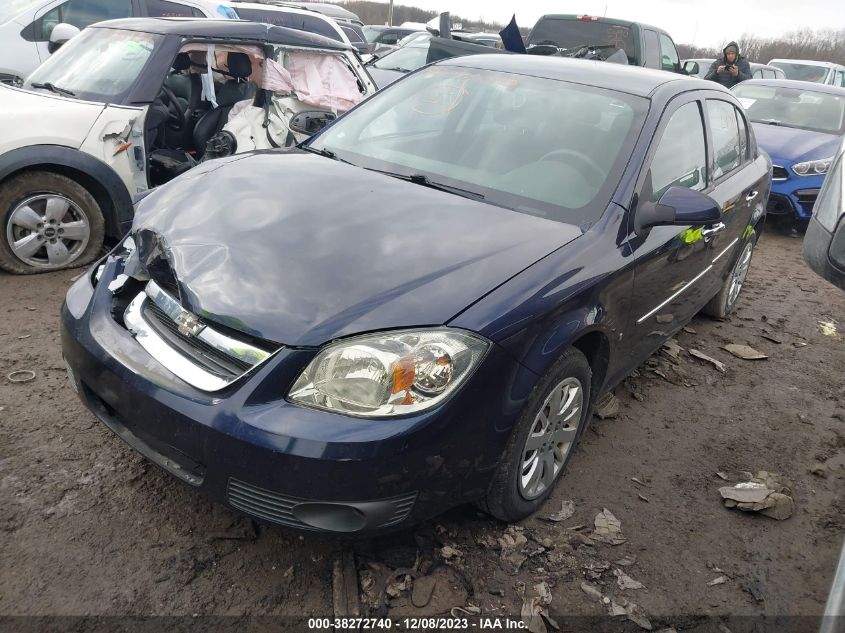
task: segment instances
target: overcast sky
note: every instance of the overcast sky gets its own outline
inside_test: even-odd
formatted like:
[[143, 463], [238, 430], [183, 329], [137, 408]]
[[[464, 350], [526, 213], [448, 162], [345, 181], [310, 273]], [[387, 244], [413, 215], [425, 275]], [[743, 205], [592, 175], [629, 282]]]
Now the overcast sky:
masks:
[[516, 8], [517, 21], [520, 26], [531, 27], [543, 13], [561, 13], [603, 15], [618, 18], [644, 22], [663, 28], [679, 43], [713, 46], [734, 39], [739, 39], [744, 31], [763, 37], [779, 36], [789, 31], [804, 27], [816, 29], [845, 29], [845, 0], [735, 0], [728, 2], [713, 0], [521, 0], [506, 2], [499, 0], [395, 0], [396, 4], [416, 6], [429, 10], [448, 11], [467, 19], [481, 18], [506, 23]]

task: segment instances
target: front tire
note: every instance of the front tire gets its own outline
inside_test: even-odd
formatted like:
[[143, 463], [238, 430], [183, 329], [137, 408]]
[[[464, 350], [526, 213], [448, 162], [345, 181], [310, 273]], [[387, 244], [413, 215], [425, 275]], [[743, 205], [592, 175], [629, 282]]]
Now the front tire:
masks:
[[488, 493], [480, 504], [483, 509], [498, 519], [509, 522], [518, 521], [537, 511], [549, 496], [566, 467], [586, 422], [590, 407], [591, 370], [586, 358], [578, 349], [568, 348], [535, 387], [515, 426]]
[[726, 318], [734, 311], [738, 297], [747, 276], [756, 243], [756, 234], [753, 230], [746, 240], [730, 274], [719, 291], [702, 310], [703, 314], [716, 318], [722, 319]]
[[52, 172], [37, 171], [24, 173], [9, 179], [0, 186], [0, 268], [12, 273], [27, 274], [59, 270], [81, 266], [94, 260], [102, 248], [104, 235], [104, 220], [101, 208], [88, 190], [72, 179]]

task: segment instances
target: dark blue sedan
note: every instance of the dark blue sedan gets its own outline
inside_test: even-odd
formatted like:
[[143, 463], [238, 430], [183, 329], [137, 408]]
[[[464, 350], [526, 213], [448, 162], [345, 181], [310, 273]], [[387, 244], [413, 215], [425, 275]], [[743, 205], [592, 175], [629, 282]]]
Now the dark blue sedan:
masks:
[[778, 218], [805, 225], [812, 215], [815, 203], [834, 156], [845, 134], [845, 88], [788, 80], [750, 80], [739, 84], [732, 90], [745, 107], [759, 145], [770, 156], [773, 163], [772, 190], [767, 211], [770, 218]]
[[601, 63], [526, 56], [485, 55], [451, 60], [415, 71], [351, 111], [300, 148], [235, 156], [206, 163], [140, 200], [130, 237], [70, 288], [63, 310], [63, 349], [72, 381], [86, 405], [125, 442], [184, 482], [258, 519], [303, 529], [343, 532], [377, 531], [407, 525], [462, 503], [477, 502], [502, 520], [515, 521], [537, 510], [559, 480], [590, 415], [591, 406], [701, 310], [723, 318], [732, 311], [748, 270], [769, 191], [770, 161], [758, 148], [745, 113], [733, 94], [712, 83], [673, 74]]

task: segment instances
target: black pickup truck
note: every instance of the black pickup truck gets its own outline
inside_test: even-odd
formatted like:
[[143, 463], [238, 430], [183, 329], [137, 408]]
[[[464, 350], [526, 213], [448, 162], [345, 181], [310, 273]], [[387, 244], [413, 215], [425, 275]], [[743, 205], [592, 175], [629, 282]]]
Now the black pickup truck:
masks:
[[686, 74], [681, 68], [679, 56], [673, 40], [663, 29], [639, 23], [603, 17], [583, 15], [561, 15], [552, 14], [541, 16], [526, 39], [529, 53], [534, 48], [556, 47], [566, 54], [589, 48], [601, 51], [601, 58], [605, 59], [617, 51], [623, 50], [628, 59], [628, 64]]

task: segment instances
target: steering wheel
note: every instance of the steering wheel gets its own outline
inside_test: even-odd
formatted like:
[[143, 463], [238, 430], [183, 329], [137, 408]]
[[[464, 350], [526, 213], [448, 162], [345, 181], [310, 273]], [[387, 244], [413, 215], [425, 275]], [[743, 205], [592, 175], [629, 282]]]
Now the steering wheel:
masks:
[[173, 91], [167, 85], [162, 85], [161, 91], [162, 103], [168, 108], [168, 125], [173, 129], [178, 131], [182, 129], [185, 122], [187, 110], [181, 104]]
[[592, 172], [597, 178], [597, 182], [600, 183], [604, 181], [607, 175], [605, 171], [590, 157], [580, 152], [568, 149], [558, 149], [550, 152], [541, 157], [539, 162], [549, 160], [572, 159], [574, 160], [563, 160], [560, 162], [566, 162], [571, 164], [584, 174], [583, 166], [589, 167]]

